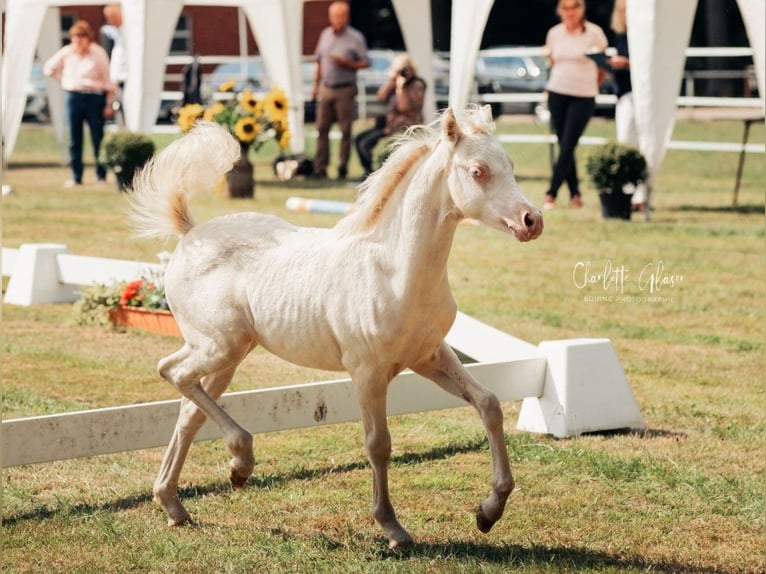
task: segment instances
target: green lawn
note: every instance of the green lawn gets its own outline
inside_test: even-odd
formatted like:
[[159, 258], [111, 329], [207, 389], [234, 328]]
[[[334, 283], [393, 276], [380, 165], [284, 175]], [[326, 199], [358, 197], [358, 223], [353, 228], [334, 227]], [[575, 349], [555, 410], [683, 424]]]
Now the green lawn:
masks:
[[[418, 542], [414, 548], [391, 554], [369, 511], [371, 482], [358, 423], [256, 436], [256, 471], [244, 490], [235, 492], [228, 486], [225, 448], [220, 441], [195, 444], [182, 474], [181, 495], [198, 525], [171, 530], [151, 500], [151, 486], [163, 452], [157, 449], [3, 470], [3, 572], [564, 572], [764, 572], [764, 299], [764, 155], [748, 154], [737, 209], [730, 205], [738, 154], [670, 151], [659, 173], [651, 222], [602, 221], [596, 192], [586, 186], [583, 210], [558, 209], [545, 213], [545, 232], [539, 240], [523, 245], [486, 227], [460, 226], [450, 261], [451, 284], [461, 310], [529, 342], [580, 337], [607, 337], [613, 342], [649, 428], [644, 434], [586, 435], [564, 441], [515, 431], [519, 403], [504, 404], [508, 449], [517, 484], [504, 517], [487, 536], [475, 529], [472, 510], [486, 493], [490, 479], [488, 447], [478, 417], [468, 408], [392, 418], [391, 492], [401, 520]], [[156, 361], [179, 347], [176, 338], [74, 325], [70, 305], [23, 307], [3, 305], [3, 418], [10, 418], [175, 398], [177, 393], [155, 375]], [[126, 199], [113, 188], [62, 189], [67, 174], [49, 128], [25, 125], [4, 178], [14, 189], [2, 202], [3, 246], [15, 247], [25, 242], [65, 242], [73, 253], [153, 262], [156, 252], [173, 246], [132, 239], [125, 213]], [[237, 210], [254, 209], [279, 215], [301, 225], [333, 225], [337, 216], [290, 213], [283, 207], [289, 195], [353, 200], [355, 189], [332, 182], [278, 183], [270, 171], [275, 149], [266, 145], [256, 157], [256, 199], [233, 201], [212, 194], [192, 200], [198, 221]], [[242, 365], [231, 391], [335, 378], [337, 374], [298, 369], [257, 349]], [[509, 145], [521, 186], [535, 204], [542, 204], [550, 169], [545, 145]], [[679, 122], [673, 139], [737, 142], [742, 138], [742, 122]], [[626, 279], [621, 285], [581, 282], [586, 264], [595, 272], [623, 268]], [[497, 129], [507, 133], [546, 133], [547, 127], [501, 120]], [[587, 135], [611, 136], [613, 123], [596, 117]], [[674, 281], [650, 294], [646, 280], [652, 275]], [[765, 142], [763, 124], [752, 129], [751, 142]], [[589, 148], [581, 147], [577, 153], [581, 169]]]

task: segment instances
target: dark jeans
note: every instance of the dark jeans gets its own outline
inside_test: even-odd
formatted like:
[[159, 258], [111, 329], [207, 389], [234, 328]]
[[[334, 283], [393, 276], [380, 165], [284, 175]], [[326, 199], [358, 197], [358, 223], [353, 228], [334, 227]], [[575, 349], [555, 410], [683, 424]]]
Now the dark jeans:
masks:
[[83, 162], [82, 158], [84, 134], [83, 125], [87, 121], [91, 137], [97, 178], [103, 181], [106, 177], [106, 169], [99, 161], [100, 147], [104, 131], [104, 119], [103, 114], [106, 103], [106, 94], [100, 93], [66, 92], [66, 109], [70, 132], [70, 144], [69, 148], [72, 176], [75, 182], [81, 183], [83, 174]]
[[579, 195], [579, 181], [577, 175], [575, 156], [575, 148], [589, 121], [593, 114], [595, 107], [595, 98], [589, 97], [578, 97], [549, 92], [548, 97], [548, 106], [550, 113], [552, 127], [558, 139], [559, 155], [554, 167], [548, 194], [555, 198], [562, 183], [566, 181], [572, 197]]
[[381, 128], [373, 127], [358, 134], [355, 139], [355, 144], [360, 160], [360, 162], [364, 169], [366, 174], [370, 174], [373, 170], [373, 160], [372, 153], [379, 140], [385, 136], [385, 130]]

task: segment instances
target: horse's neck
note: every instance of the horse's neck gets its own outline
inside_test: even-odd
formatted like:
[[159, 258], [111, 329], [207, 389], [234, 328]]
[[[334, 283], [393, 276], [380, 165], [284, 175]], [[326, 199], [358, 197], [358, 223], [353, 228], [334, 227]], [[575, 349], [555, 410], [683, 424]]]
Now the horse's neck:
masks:
[[421, 291], [427, 285], [437, 286], [441, 280], [446, 281], [446, 273], [447, 263], [455, 231], [459, 220], [446, 186], [446, 173], [434, 173], [427, 164], [434, 158], [429, 158], [413, 175], [406, 190], [400, 190], [403, 194], [389, 218], [390, 227], [386, 240], [391, 248], [400, 277], [416, 289]]

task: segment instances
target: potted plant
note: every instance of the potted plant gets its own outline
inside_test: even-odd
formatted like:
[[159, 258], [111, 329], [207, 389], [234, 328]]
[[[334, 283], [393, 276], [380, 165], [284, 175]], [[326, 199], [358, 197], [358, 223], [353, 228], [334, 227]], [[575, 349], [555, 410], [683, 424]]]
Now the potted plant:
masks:
[[102, 144], [103, 162], [106, 166], [114, 171], [120, 191], [130, 190], [135, 173], [144, 166], [154, 153], [155, 147], [153, 140], [147, 135], [122, 130], [107, 134]]
[[599, 192], [602, 208], [602, 214], [604, 218], [615, 218], [630, 219], [631, 213], [631, 192], [640, 183], [645, 181], [647, 176], [647, 165], [645, 159], [637, 148], [621, 144], [610, 142], [595, 149], [588, 157], [586, 163], [586, 170], [594, 186]]

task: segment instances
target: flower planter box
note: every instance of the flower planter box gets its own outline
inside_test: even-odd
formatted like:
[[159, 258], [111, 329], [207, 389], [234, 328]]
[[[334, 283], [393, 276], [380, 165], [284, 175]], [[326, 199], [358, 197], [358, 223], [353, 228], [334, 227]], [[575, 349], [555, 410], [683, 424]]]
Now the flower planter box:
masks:
[[110, 321], [115, 324], [138, 329], [148, 332], [171, 336], [182, 336], [173, 315], [169, 311], [161, 310], [150, 310], [138, 307], [133, 307], [121, 306], [110, 310], [109, 315]]

